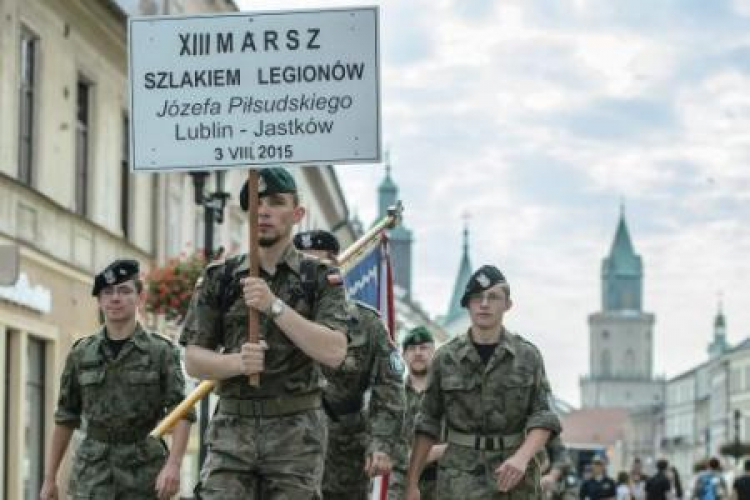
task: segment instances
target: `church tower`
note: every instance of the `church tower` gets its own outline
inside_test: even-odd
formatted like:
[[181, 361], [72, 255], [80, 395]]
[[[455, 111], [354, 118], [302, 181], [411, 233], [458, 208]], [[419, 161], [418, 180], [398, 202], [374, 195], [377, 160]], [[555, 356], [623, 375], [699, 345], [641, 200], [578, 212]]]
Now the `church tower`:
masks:
[[[401, 223], [389, 231], [390, 245], [393, 268], [394, 283], [404, 292], [406, 300], [411, 300], [412, 294], [412, 247], [413, 241], [412, 232]], [[390, 155], [386, 151], [385, 166], [385, 176], [378, 189], [378, 221], [387, 215], [388, 208], [395, 205], [398, 200], [398, 188], [391, 176]]]
[[663, 381], [654, 379], [653, 368], [653, 329], [655, 318], [653, 314], [643, 311], [643, 266], [641, 257], [634, 250], [623, 210], [621, 214], [609, 254], [602, 262], [601, 283], [601, 311], [589, 315], [589, 375], [581, 379], [582, 407], [617, 407], [636, 408], [661, 403], [663, 399]]
[[460, 302], [472, 272], [469, 254], [469, 234], [468, 221], [466, 221], [464, 226], [463, 235], [463, 243], [462, 254], [448, 309], [446, 315], [442, 318], [441, 323], [447, 332], [453, 337], [460, 335], [466, 332], [470, 325], [470, 319], [467, 310], [461, 306]]
[[722, 305], [720, 300], [718, 307], [718, 310], [714, 322], [714, 329], [712, 342], [708, 345], [708, 353], [710, 358], [713, 359], [721, 356], [729, 350], [729, 346], [726, 337], [726, 320], [723, 311]]

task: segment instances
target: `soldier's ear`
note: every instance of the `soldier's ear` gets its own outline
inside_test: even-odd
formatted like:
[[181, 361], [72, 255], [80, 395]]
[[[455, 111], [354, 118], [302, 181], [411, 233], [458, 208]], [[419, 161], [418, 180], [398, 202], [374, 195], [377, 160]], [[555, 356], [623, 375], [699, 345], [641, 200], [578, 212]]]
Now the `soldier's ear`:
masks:
[[296, 205], [294, 209], [293, 216], [293, 220], [295, 224], [299, 223], [302, 219], [304, 216], [306, 212], [304, 207], [300, 205]]
[[510, 310], [513, 306], [513, 301], [509, 298], [508, 297], [506, 304], [507, 304], [506, 309], [506, 311]]

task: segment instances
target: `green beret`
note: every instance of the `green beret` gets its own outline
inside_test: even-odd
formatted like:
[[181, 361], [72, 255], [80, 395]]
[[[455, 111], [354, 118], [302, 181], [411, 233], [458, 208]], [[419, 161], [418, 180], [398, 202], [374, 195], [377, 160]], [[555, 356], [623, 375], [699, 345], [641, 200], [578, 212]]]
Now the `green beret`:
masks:
[[463, 295], [460, 302], [462, 307], [467, 307], [470, 295], [480, 292], [490, 288], [499, 283], [508, 283], [500, 270], [494, 266], [490, 265], [484, 265], [476, 271], [470, 278], [467, 284]]
[[293, 241], [295, 247], [302, 251], [306, 250], [327, 251], [337, 255], [340, 250], [340, 245], [338, 240], [335, 235], [330, 232], [322, 230], [312, 230], [298, 233], [294, 236]]
[[422, 326], [417, 326], [409, 331], [405, 336], [402, 342], [402, 347], [404, 350], [409, 346], [413, 345], [417, 345], [425, 343], [434, 343], [434, 338], [430, 331], [426, 327]]
[[[293, 176], [284, 167], [273, 167], [269, 168], [264, 168], [259, 171], [258, 190], [259, 197], [282, 193], [297, 193], [297, 187]], [[243, 185], [240, 195], [240, 203], [242, 210], [247, 211], [248, 205], [247, 180]]]
[[137, 277], [139, 273], [139, 262], [129, 259], [118, 259], [108, 265], [105, 269], [95, 276], [92, 292], [92, 296], [98, 296], [101, 290], [108, 286], [122, 283]]

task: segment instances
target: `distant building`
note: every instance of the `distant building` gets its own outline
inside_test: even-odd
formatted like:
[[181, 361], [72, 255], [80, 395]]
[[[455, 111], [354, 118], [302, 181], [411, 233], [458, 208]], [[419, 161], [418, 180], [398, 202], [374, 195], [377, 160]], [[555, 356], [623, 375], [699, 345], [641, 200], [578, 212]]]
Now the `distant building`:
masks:
[[623, 212], [621, 215], [609, 255], [602, 263], [602, 311], [589, 315], [590, 365], [590, 374], [581, 380], [582, 408], [603, 407], [622, 407], [632, 409], [663, 404], [664, 381], [653, 377], [653, 338], [654, 314], [642, 311], [643, 271], [642, 259], [634, 250]]
[[463, 236], [463, 242], [462, 253], [459, 264], [458, 270], [446, 314], [440, 318], [440, 322], [448, 333], [453, 337], [466, 333], [471, 323], [467, 309], [462, 306], [460, 302], [465, 290], [467, 284], [473, 271], [470, 260], [469, 237], [468, 223], [464, 225]]
[[668, 380], [666, 384], [666, 399], [664, 411], [664, 434], [660, 444], [660, 452], [674, 464], [683, 476], [691, 474], [696, 463], [711, 456], [719, 455], [721, 446], [737, 439], [745, 443], [750, 442], [750, 339], [746, 339], [735, 346], [730, 346], [726, 339], [726, 319], [720, 304], [714, 320], [712, 336], [707, 349], [709, 357], [702, 363]]

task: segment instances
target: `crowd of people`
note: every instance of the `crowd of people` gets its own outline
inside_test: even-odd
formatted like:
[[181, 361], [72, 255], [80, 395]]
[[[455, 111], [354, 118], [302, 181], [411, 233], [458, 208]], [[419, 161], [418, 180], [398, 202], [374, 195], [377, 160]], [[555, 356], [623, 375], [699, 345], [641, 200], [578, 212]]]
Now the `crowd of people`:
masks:
[[594, 456], [590, 463], [585, 466], [580, 477], [567, 461], [563, 460], [552, 466], [542, 483], [546, 500], [720, 500], [750, 500], [750, 460], [745, 460], [743, 470], [731, 483], [730, 487], [718, 458], [712, 458], [702, 464], [690, 484], [683, 484], [677, 469], [664, 459], [656, 460], [655, 469], [651, 475], [645, 473], [640, 459], [635, 458], [629, 471], [619, 471], [614, 478], [608, 474], [604, 457]]

